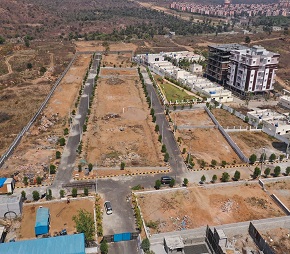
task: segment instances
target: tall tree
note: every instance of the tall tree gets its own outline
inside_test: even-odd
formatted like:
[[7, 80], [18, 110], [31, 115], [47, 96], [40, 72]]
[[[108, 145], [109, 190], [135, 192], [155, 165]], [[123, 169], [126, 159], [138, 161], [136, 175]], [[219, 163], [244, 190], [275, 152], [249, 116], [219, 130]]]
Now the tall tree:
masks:
[[94, 220], [93, 215], [87, 211], [82, 209], [81, 208], [78, 212], [78, 215], [73, 216], [73, 220], [75, 223], [77, 232], [82, 233], [84, 233], [86, 242], [87, 241], [92, 241], [94, 238], [95, 231]]

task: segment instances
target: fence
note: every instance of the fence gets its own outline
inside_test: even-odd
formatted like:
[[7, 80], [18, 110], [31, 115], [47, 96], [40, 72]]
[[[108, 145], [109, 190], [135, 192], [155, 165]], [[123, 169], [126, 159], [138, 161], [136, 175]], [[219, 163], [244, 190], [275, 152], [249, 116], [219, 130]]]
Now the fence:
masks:
[[216, 239], [214, 235], [214, 234], [211, 229], [207, 226], [206, 231], [206, 241], [211, 248], [211, 251], [212, 249], [213, 253], [218, 254], [224, 254], [223, 250], [222, 249], [219, 245], [219, 243]]
[[253, 239], [255, 243], [264, 254], [275, 254], [275, 253], [265, 240], [263, 239], [261, 235], [252, 223], [253, 222], [250, 222], [249, 229], [249, 233], [252, 238]]
[[0, 160], [0, 167], [2, 167], [7, 158], [12, 154], [14, 150], [17, 146], [21, 140], [23, 136], [30, 128], [37, 118], [41, 113], [47, 104], [49, 100], [60, 83], [61, 81], [68, 71], [78, 55], [78, 54], [79, 53], [75, 54], [73, 58], [70, 62], [67, 67], [61, 75], [57, 80], [52, 88], [44, 101], [41, 105], [39, 109], [28, 123], [21, 131], [14, 140], [8, 149], [3, 155]]
[[224, 109], [232, 114], [233, 114], [238, 117], [244, 121], [245, 121], [246, 116], [232, 108], [223, 104], [222, 107]]
[[241, 150], [235, 143], [227, 133], [224, 129], [219, 123], [214, 116], [207, 107], [204, 107], [205, 110], [208, 114], [212, 120], [218, 127], [218, 128], [221, 133], [225, 138], [229, 144], [237, 154], [238, 155], [240, 159], [247, 163], [249, 162], [249, 159], [245, 156]]
[[283, 203], [275, 194], [272, 194], [270, 195], [271, 197], [276, 203], [285, 213], [285, 214], [289, 216], [290, 215], [290, 211]]

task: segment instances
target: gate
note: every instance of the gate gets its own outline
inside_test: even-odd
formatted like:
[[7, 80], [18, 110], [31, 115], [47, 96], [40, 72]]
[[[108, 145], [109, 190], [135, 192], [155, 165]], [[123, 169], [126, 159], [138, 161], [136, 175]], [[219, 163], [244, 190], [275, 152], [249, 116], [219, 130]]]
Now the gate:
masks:
[[114, 234], [113, 240], [114, 242], [127, 241], [131, 240], [131, 233], [129, 232], [125, 232], [127, 233]]

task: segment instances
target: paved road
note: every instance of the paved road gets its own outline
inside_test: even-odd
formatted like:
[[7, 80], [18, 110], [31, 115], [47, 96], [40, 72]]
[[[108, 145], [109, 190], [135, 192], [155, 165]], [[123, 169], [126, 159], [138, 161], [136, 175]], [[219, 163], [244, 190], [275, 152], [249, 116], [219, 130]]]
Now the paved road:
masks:
[[74, 118], [71, 126], [71, 130], [64, 149], [59, 167], [58, 168], [56, 176], [52, 186], [52, 188], [61, 188], [62, 184], [70, 182], [72, 175], [77, 154], [77, 150], [80, 140], [81, 140], [82, 130], [86, 117], [88, 110], [89, 103], [89, 99], [92, 93], [94, 84], [94, 78], [97, 73], [97, 69], [100, 63], [100, 55], [96, 55], [94, 60], [86, 83], [84, 87], [82, 95], [79, 103], [78, 112]]
[[152, 107], [154, 108], [156, 117], [156, 122], [159, 126], [160, 131], [162, 134], [162, 124], [163, 126], [163, 141], [166, 146], [168, 152], [170, 156], [169, 163], [173, 171], [173, 174], [177, 174], [179, 172], [183, 172], [187, 171], [186, 165], [185, 165], [183, 160], [178, 146], [175, 139], [174, 135], [171, 130], [168, 122], [165, 116], [164, 111], [164, 107], [160, 102], [150, 79], [147, 72], [144, 68], [142, 68], [142, 72], [148, 93], [151, 98], [152, 96]]

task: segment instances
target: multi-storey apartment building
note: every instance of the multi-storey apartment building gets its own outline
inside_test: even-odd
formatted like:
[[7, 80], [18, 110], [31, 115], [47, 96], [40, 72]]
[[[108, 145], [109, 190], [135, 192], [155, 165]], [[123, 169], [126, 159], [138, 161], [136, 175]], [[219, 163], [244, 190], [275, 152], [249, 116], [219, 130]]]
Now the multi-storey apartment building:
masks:
[[230, 62], [228, 66], [228, 72], [226, 86], [232, 90], [244, 95], [250, 92], [255, 94], [271, 90], [273, 90], [273, 85], [275, 81], [275, 72], [277, 69], [279, 57], [279, 54], [268, 51], [261, 46], [254, 46], [251, 48], [241, 49], [235, 50], [231, 50]]
[[233, 50], [246, 49], [247, 47], [237, 44], [223, 44], [221, 45], [216, 45], [208, 46], [208, 60], [207, 67], [205, 72], [205, 76], [212, 81], [216, 82], [220, 84], [225, 84], [225, 83], [227, 79], [228, 70], [228, 66], [230, 62], [231, 51]]

